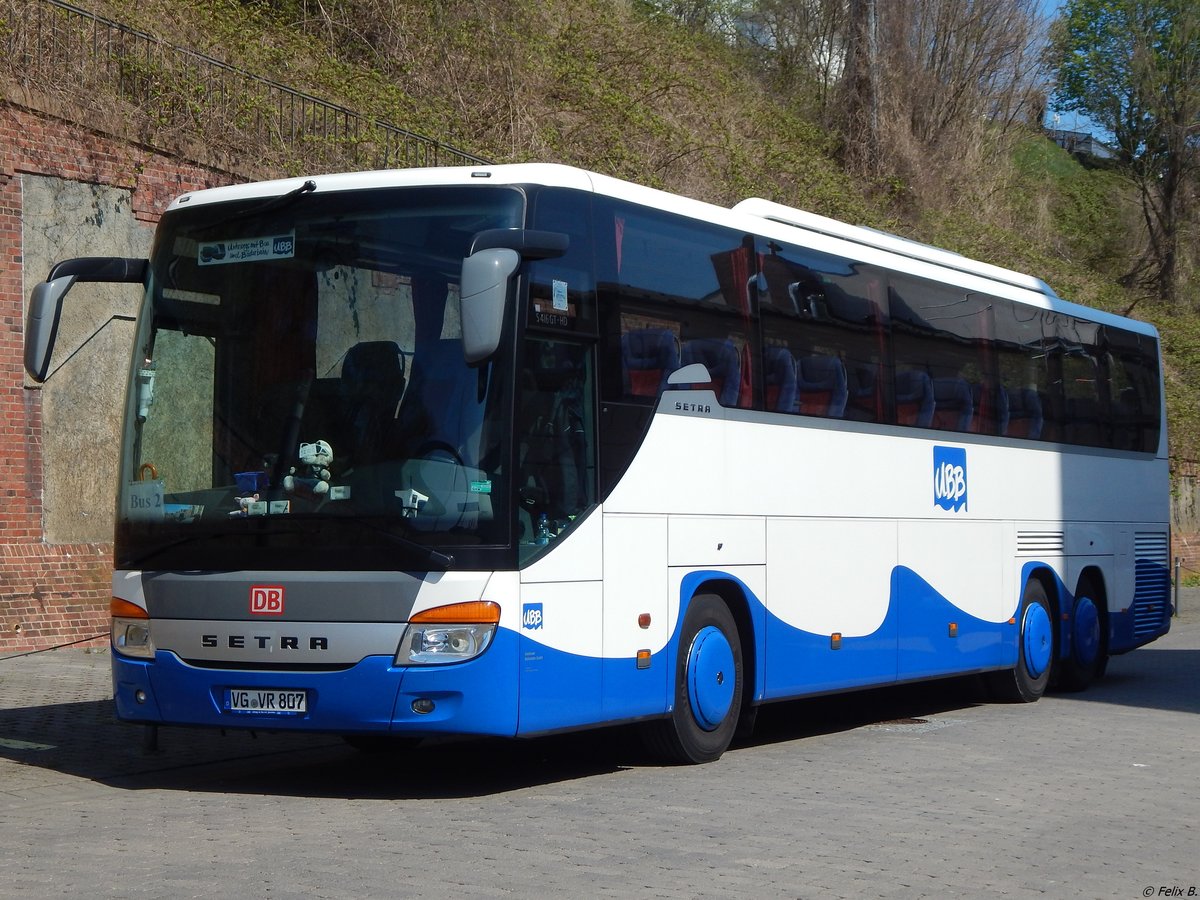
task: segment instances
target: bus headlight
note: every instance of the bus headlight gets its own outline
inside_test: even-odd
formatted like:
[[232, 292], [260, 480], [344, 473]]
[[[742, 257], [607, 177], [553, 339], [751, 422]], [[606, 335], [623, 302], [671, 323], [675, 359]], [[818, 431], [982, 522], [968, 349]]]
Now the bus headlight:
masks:
[[127, 601], [113, 598], [110, 607], [112, 618], [111, 641], [113, 651], [126, 656], [152, 659], [156, 655], [150, 632], [150, 621], [145, 610]]
[[401, 639], [395, 661], [396, 666], [452, 664], [466, 661], [481, 655], [491, 643], [499, 620], [500, 609], [497, 604], [487, 601], [477, 601], [434, 608], [413, 615]]

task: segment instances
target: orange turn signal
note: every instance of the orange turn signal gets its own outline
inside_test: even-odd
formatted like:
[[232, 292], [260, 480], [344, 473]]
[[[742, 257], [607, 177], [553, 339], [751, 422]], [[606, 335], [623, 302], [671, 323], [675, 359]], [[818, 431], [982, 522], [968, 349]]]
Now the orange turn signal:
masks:
[[110, 603], [110, 613], [113, 618], [136, 618], [149, 619], [148, 612], [140, 607], [128, 601], [113, 597]]
[[415, 614], [410, 617], [411, 623], [442, 624], [498, 624], [500, 616], [500, 605], [491, 601], [470, 601], [432, 608]]

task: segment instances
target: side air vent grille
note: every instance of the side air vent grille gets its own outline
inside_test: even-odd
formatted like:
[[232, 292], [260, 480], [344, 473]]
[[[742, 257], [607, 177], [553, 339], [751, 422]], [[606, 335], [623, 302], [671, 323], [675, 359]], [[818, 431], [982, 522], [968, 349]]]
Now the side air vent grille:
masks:
[[1063, 532], [1019, 531], [1017, 535], [1017, 553], [1021, 555], [1044, 555], [1061, 554], [1064, 550], [1065, 545]]
[[1134, 637], [1141, 637], [1159, 632], [1162, 628], [1170, 609], [1169, 540], [1167, 533], [1134, 533], [1135, 557], [1135, 590], [1132, 608]]

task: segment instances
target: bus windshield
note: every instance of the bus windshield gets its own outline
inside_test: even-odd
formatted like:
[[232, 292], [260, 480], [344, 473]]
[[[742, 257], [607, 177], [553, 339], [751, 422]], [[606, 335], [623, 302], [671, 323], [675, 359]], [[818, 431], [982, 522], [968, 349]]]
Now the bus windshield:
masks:
[[176, 562], [172, 549], [186, 546], [186, 567], [361, 568], [422, 568], [421, 548], [503, 546], [509, 541], [507, 412], [511, 404], [511, 340], [486, 364], [470, 368], [463, 360], [458, 307], [459, 272], [474, 235], [486, 229], [518, 227], [524, 214], [524, 198], [518, 190], [441, 188], [310, 193], [178, 209], [164, 217], [152, 256], [149, 286], [139, 325], [124, 431], [116, 550], [118, 567], [165, 568]]

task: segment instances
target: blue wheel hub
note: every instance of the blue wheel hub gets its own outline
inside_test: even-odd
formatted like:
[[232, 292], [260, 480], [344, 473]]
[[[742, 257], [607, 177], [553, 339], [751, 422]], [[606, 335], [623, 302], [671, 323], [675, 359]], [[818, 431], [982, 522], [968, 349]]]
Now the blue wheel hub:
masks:
[[1047, 609], [1039, 603], [1032, 603], [1027, 608], [1023, 617], [1022, 632], [1022, 644], [1025, 667], [1031, 677], [1038, 678], [1047, 670], [1051, 657], [1053, 644], [1052, 625]]
[[724, 633], [715, 626], [706, 626], [698, 632], [690, 647], [687, 664], [687, 682], [690, 707], [696, 722], [706, 731], [714, 731], [726, 717], [730, 709], [734, 695], [736, 674], [733, 650]]
[[1093, 601], [1085, 596], [1077, 599], [1074, 612], [1072, 631], [1072, 646], [1075, 659], [1083, 665], [1089, 665], [1095, 661], [1099, 653], [1100, 645], [1100, 618], [1098, 610]]

